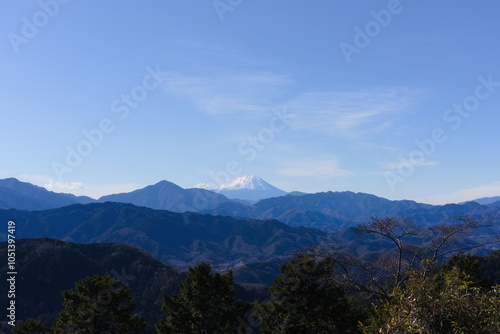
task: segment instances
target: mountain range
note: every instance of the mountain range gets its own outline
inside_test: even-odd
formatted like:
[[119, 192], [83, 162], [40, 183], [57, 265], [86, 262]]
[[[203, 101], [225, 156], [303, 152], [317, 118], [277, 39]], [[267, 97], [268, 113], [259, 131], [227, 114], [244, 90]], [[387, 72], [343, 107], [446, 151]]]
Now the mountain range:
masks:
[[[500, 207], [494, 203], [485, 206], [474, 202], [436, 206], [409, 201], [393, 201], [368, 194], [348, 192], [328, 192], [312, 194], [292, 194], [261, 200], [249, 206], [204, 189], [184, 189], [172, 183], [165, 181], [129, 193], [106, 196], [97, 201], [86, 198], [53, 193], [41, 188], [12, 179], [0, 183], [9, 185], [8, 190], [15, 192], [16, 186], [20, 186], [19, 196], [26, 196], [20, 207], [26, 210], [10, 209], [0, 210], [0, 221], [14, 220], [17, 225], [17, 238], [35, 238], [46, 237], [77, 243], [119, 242], [144, 249], [165, 263], [182, 269], [205, 260], [218, 268], [233, 267], [241, 263], [259, 262], [286, 256], [297, 250], [324, 242], [335, 242], [348, 245], [351, 250], [362, 248], [361, 239], [349, 228], [368, 221], [373, 217], [397, 216], [406, 218], [420, 225], [442, 224], [457, 216], [468, 215], [484, 221], [500, 217]], [[37, 210], [39, 203], [64, 206], [48, 210]], [[485, 233], [500, 234], [500, 228], [496, 226], [481, 231]], [[6, 232], [0, 232], [0, 240], [6, 240]], [[66, 204], [69, 202], [94, 202], [87, 204]], [[37, 203], [35, 207], [26, 208], [30, 203]], [[0, 203], [12, 203], [0, 198]]]
[[500, 205], [500, 196], [496, 196], [492, 197], [486, 197], [473, 200], [473, 202], [475, 202], [482, 205], [486, 205], [493, 204]]
[[116, 194], [100, 197], [98, 202], [116, 202], [127, 203], [159, 210], [168, 210], [174, 212], [193, 212], [210, 211], [220, 207], [225, 208], [219, 214], [231, 216], [234, 211], [242, 211], [245, 206], [238, 202], [232, 201], [223, 195], [204, 189], [195, 188], [187, 189], [182, 188], [168, 181], [162, 181], [156, 184], [127, 193]]
[[[41, 281], [33, 286], [49, 292], [54, 289], [47, 280], [39, 277], [48, 270], [66, 273], [75, 279], [57, 281], [56, 285], [66, 287], [87, 272], [99, 273], [132, 265], [134, 276], [145, 276], [138, 271], [143, 270], [157, 278], [144, 284], [153, 288], [140, 290], [150, 298], [146, 303], [158, 305], [159, 290], [172, 288], [160, 285], [161, 275], [167, 275], [172, 282], [178, 280], [179, 274], [169, 266], [184, 270], [201, 262], [208, 262], [218, 270], [233, 269], [236, 280], [252, 287], [269, 285], [278, 272], [279, 266], [295, 252], [321, 244], [333, 245], [358, 256], [375, 256], [392, 247], [391, 243], [380, 237], [356, 234], [352, 227], [376, 217], [400, 216], [420, 225], [432, 225], [446, 222], [457, 216], [468, 215], [484, 221], [500, 217], [500, 201], [490, 201], [484, 206], [475, 201], [437, 206], [408, 201], [393, 201], [368, 194], [349, 192], [326, 192], [311, 194], [295, 192], [250, 203], [229, 198], [221, 193], [198, 188], [184, 189], [170, 182], [165, 181], [128, 193], [105, 196], [97, 200], [65, 194], [60, 194], [14, 179], [0, 180], [0, 222], [13, 220], [16, 224], [16, 239], [26, 247], [21, 253], [30, 253], [35, 262], [23, 265], [23, 275], [32, 275]], [[477, 231], [469, 237], [479, 240], [500, 234], [500, 226], [492, 226]], [[40, 308], [55, 309], [46, 295], [41, 305], [36, 299], [26, 307], [37, 314], [43, 313]], [[231, 187], [249, 190], [261, 181], [253, 176]], [[498, 248], [493, 245], [479, 253], [484, 256]], [[7, 240], [7, 230], [0, 232], [0, 241]], [[52, 238], [39, 241], [19, 239]], [[88, 257], [99, 258], [89, 262]], [[20, 265], [24, 261], [20, 254]]]
[[[373, 216], [403, 216], [423, 224], [441, 223], [452, 217], [465, 214], [475, 215], [479, 218], [500, 217], [500, 202], [489, 199], [486, 206], [473, 201], [460, 204], [436, 206], [406, 200], [393, 201], [368, 194], [349, 192], [327, 192], [308, 194], [295, 192], [254, 202], [230, 199], [221, 193], [198, 188], [185, 189], [170, 182], [164, 181], [127, 193], [104, 196], [96, 200], [89, 198], [51, 192], [39, 187], [13, 179], [0, 180], [0, 208], [24, 210], [28, 211], [52, 209], [73, 204], [81, 204], [111, 202], [127, 203], [157, 210], [166, 210], [179, 213], [188, 212], [234, 217], [240, 219], [256, 219], [261, 220], [274, 219], [292, 226], [314, 227], [328, 232], [335, 232], [367, 221]], [[255, 191], [260, 194], [264, 191], [281, 193], [281, 191], [255, 176], [241, 178], [224, 189], [237, 193], [241, 191], [249, 193]]]
[[81, 196], [77, 196], [70, 194], [65, 194], [52, 192], [45, 189], [26, 182], [22, 182], [14, 178], [8, 178], [6, 179], [0, 179], [0, 208], [13, 208], [21, 210], [42, 210], [56, 208], [77, 203], [86, 204], [96, 201], [89, 197]]
[[[403, 217], [417, 224], [430, 226], [446, 222], [458, 216], [467, 215], [485, 222], [500, 218], [500, 202], [492, 198], [458, 204], [450, 204], [437, 206], [405, 200], [393, 201], [368, 194], [351, 192], [285, 193], [257, 177], [247, 177], [216, 191], [197, 188], [184, 189], [166, 180], [128, 193], [104, 196], [96, 200], [88, 197], [56, 193], [12, 178], [0, 180], [0, 222], [15, 221], [15, 228], [19, 293], [19, 317], [41, 316], [45, 320], [52, 319], [61, 306], [61, 291], [72, 287], [76, 281], [88, 275], [110, 273], [131, 287], [139, 312], [152, 325], [164, 316], [160, 311], [162, 293], [173, 293], [184, 274], [180, 271], [206, 261], [219, 271], [233, 270], [240, 296], [249, 296], [250, 301], [263, 292], [262, 287], [268, 286], [278, 273], [280, 264], [286, 262], [295, 252], [322, 244], [362, 258], [376, 259], [395, 246], [385, 238], [374, 235], [360, 235], [351, 227], [370, 221], [371, 217]], [[467, 235], [466, 241], [481, 241], [500, 234], [500, 226], [496, 225], [475, 230], [473, 235]], [[498, 278], [498, 259], [485, 274]], [[498, 247], [493, 244], [477, 251], [481, 255], [488, 255]], [[6, 227], [0, 234], [0, 241], [8, 240]], [[7, 252], [7, 242], [0, 242], [0, 251]], [[0, 297], [0, 305], [6, 305], [6, 294]], [[253, 191], [257, 196], [261, 200], [250, 200]], [[7, 273], [6, 262], [0, 268]]]
[[[178, 213], [150, 209], [129, 204], [109, 202], [105, 203], [79, 204], [45, 211], [36, 211], [0, 210], [0, 221], [14, 221], [16, 225], [16, 238], [36, 238], [45, 237], [82, 244], [119, 242], [143, 249], [165, 263], [178, 268], [185, 268], [203, 261], [211, 263], [215, 267], [221, 268], [234, 266], [239, 263], [258, 262], [264, 260], [288, 255], [300, 249], [326, 242], [328, 235], [320, 230], [302, 227], [293, 227], [274, 220], [240, 220], [230, 217], [205, 215], [194, 213]], [[6, 230], [0, 232], [0, 240], [7, 240]]]

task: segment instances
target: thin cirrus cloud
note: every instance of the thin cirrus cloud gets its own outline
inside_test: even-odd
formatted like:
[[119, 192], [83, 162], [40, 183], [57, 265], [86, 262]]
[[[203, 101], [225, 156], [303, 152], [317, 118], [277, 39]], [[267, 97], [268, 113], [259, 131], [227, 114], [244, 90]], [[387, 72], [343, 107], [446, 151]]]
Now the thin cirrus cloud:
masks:
[[296, 130], [307, 130], [318, 133], [350, 139], [358, 138], [371, 134], [379, 134], [393, 127], [397, 120], [403, 118], [408, 114], [407, 109], [412, 106], [418, 92], [409, 90], [405, 88], [393, 88], [358, 91], [343, 91], [309, 92], [299, 94], [296, 98], [285, 100], [284, 97], [289, 95], [290, 89], [295, 83], [289, 76], [280, 73], [266, 72], [253, 73], [249, 72], [231, 73], [200, 76], [192, 76], [172, 73], [164, 87], [165, 91], [184, 97], [193, 103], [197, 109], [214, 116], [219, 115], [235, 115], [247, 117], [258, 117], [267, 113], [278, 105], [285, 105], [289, 113], [295, 117], [291, 127]]
[[415, 161], [403, 160], [399, 160], [401, 161], [396, 161], [385, 164], [382, 167], [386, 170], [397, 170], [401, 168], [407, 168], [408, 166], [415, 167], [427, 167], [439, 165], [439, 161], [431, 161], [421, 160]]
[[45, 184], [44, 186], [47, 190], [59, 193], [71, 193], [77, 196], [87, 196], [92, 198], [97, 199], [103, 196], [112, 194], [128, 192], [138, 189], [140, 186], [136, 184], [110, 184], [102, 185], [86, 184], [79, 182], [60, 183], [50, 179], [49, 183]]
[[[183, 97], [192, 103], [198, 110], [214, 116], [224, 116], [233, 115], [246, 118], [254, 118], [266, 115], [278, 106], [286, 106], [289, 113], [295, 116], [290, 128], [297, 130], [307, 130], [315, 133], [349, 139], [356, 139], [385, 132], [395, 126], [398, 120], [406, 117], [414, 105], [416, 100], [425, 91], [403, 87], [392, 87], [370, 88], [359, 90], [345, 90], [327, 89], [323, 91], [312, 90], [296, 93], [299, 84], [282, 64], [273, 63], [268, 60], [256, 59], [241, 54], [234, 50], [188, 41], [172, 41], [172, 47], [179, 55], [171, 61], [175, 63], [182, 61], [185, 71], [175, 73], [169, 72], [169, 78], [164, 84], [164, 90], [168, 93]], [[192, 52], [203, 55], [202, 59], [189, 57]]]
[[278, 169], [278, 173], [283, 176], [306, 177], [313, 177], [322, 179], [326, 179], [336, 177], [346, 177], [354, 174], [350, 171], [340, 168], [340, 161], [338, 157], [326, 157], [322, 158], [295, 161], [289, 161], [286, 166]]
[[60, 182], [52, 179], [46, 175], [23, 174], [18, 177], [22, 181], [31, 183], [36, 185], [41, 186], [50, 191], [57, 192], [67, 192], [72, 193], [72, 192], [81, 190], [85, 188], [84, 184], [81, 182]]
[[295, 83], [288, 75], [275, 69], [279, 65], [266, 60], [254, 59], [233, 49], [210, 45], [190, 40], [170, 41], [171, 51], [169, 55], [169, 63], [183, 67], [183, 71], [169, 71], [169, 78], [163, 83], [163, 88], [166, 93], [178, 96], [188, 101], [198, 110], [213, 116], [230, 116], [257, 117], [272, 110], [284, 95], [288, 93], [290, 86]]
[[18, 177], [22, 181], [31, 183], [37, 185], [42, 186], [50, 191], [58, 192], [62, 192], [85, 188], [84, 187], [83, 183], [79, 182], [59, 182], [52, 179], [46, 175], [23, 174]]
[[362, 91], [339, 91], [307, 92], [301, 94], [287, 104], [289, 110], [295, 117], [293, 125], [295, 129], [315, 131], [327, 135], [351, 139], [357, 138], [372, 134], [379, 134], [391, 128], [397, 120], [407, 115], [410, 108], [419, 92], [411, 91], [407, 88], [387, 88], [383, 89], [369, 89]]
[[49, 182], [43, 186], [48, 190], [51, 191], [59, 192], [64, 191], [69, 191], [73, 190], [82, 189], [84, 188], [84, 184], [81, 182], [60, 182], [52, 180], [49, 180]]
[[44, 188], [50, 191], [58, 193], [70, 193], [79, 196], [88, 196], [97, 200], [101, 196], [118, 193], [129, 192], [137, 189], [141, 186], [137, 184], [112, 184], [100, 185], [86, 184], [82, 182], [60, 182], [51, 178], [46, 175], [23, 174], [18, 177], [22, 181], [31, 183]]
[[165, 91], [185, 98], [195, 105], [200, 111], [213, 115], [242, 114], [246, 116], [257, 116], [261, 112], [268, 112], [283, 95], [287, 93], [287, 87], [294, 82], [285, 75], [269, 72], [231, 72], [214, 70], [213, 72], [218, 74], [209, 74], [202, 76], [192, 76], [173, 73], [169, 75], [169, 79], [164, 86]]

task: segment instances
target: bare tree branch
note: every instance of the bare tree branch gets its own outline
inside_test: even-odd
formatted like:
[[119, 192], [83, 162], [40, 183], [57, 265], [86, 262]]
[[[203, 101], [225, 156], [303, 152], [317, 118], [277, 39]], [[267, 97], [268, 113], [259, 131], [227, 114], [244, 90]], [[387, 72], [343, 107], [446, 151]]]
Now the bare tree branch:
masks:
[[408, 269], [414, 268], [420, 263], [425, 260], [433, 262], [457, 252], [476, 249], [480, 247], [500, 243], [500, 236], [489, 235], [486, 239], [477, 239], [477, 233], [479, 229], [495, 226], [494, 219], [487, 219], [485, 223], [480, 223], [477, 219], [467, 215], [463, 215], [449, 220], [447, 223], [430, 226], [419, 226], [407, 219], [398, 217], [388, 217], [382, 218], [372, 217], [371, 222], [359, 225], [353, 229], [360, 235], [377, 235], [393, 244], [393, 251], [384, 251], [384, 255], [376, 258], [364, 258], [356, 257], [344, 251], [339, 251], [338, 247], [332, 248], [328, 252], [334, 256], [337, 275], [336, 279], [337, 283], [349, 288], [370, 293], [384, 299], [388, 299], [392, 290], [404, 282], [408, 274]]

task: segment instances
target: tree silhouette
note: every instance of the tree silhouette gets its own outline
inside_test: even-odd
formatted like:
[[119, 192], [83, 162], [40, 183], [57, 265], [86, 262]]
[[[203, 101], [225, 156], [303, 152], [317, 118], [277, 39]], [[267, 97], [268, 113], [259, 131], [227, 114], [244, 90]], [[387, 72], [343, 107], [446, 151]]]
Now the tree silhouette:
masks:
[[46, 334], [53, 333], [51, 329], [51, 328], [48, 327], [42, 324], [40, 321], [32, 319], [27, 319], [27, 320], [23, 322], [18, 324], [13, 330], [13, 334]]
[[469, 238], [479, 229], [492, 226], [492, 221], [482, 224], [478, 220], [468, 216], [463, 216], [452, 219], [448, 223], [428, 226], [418, 225], [407, 219], [398, 217], [372, 218], [371, 222], [359, 225], [354, 230], [361, 235], [365, 234], [379, 236], [392, 244], [393, 248], [384, 251], [381, 256], [363, 258], [335, 249], [317, 251], [331, 255], [335, 258], [335, 280], [347, 289], [366, 292], [384, 300], [389, 300], [392, 291], [403, 283], [408, 277], [409, 269], [416, 268], [422, 262], [427, 260], [434, 263], [453, 254], [500, 242], [500, 236], [492, 235], [486, 238]]
[[254, 310], [255, 314], [264, 324], [263, 333], [349, 333], [356, 329], [356, 312], [352, 304], [344, 295], [344, 291], [337, 286], [332, 279], [333, 275], [333, 259], [329, 257], [317, 259], [315, 255], [310, 253], [297, 254], [288, 264], [283, 264], [280, 269], [281, 273], [275, 280], [270, 288], [271, 300], [263, 303], [257, 303]]
[[166, 320], [156, 325], [157, 333], [194, 334], [208, 333], [213, 334], [224, 333], [237, 333], [239, 324], [249, 309], [249, 305], [236, 300], [232, 272], [222, 274], [214, 272], [209, 264], [202, 263], [193, 268], [189, 268], [187, 276], [180, 284], [180, 293], [172, 296], [165, 296], [162, 309], [168, 316]]
[[123, 287], [119, 288], [119, 282], [107, 274], [102, 276], [98, 275], [87, 277], [76, 283], [75, 289], [63, 291], [64, 301], [63, 305], [64, 309], [60, 312], [59, 317], [54, 326], [54, 332], [95, 334], [102, 333], [142, 333], [145, 327], [145, 323], [139, 315], [132, 313], [135, 307], [131, 302], [131, 295], [129, 287]]

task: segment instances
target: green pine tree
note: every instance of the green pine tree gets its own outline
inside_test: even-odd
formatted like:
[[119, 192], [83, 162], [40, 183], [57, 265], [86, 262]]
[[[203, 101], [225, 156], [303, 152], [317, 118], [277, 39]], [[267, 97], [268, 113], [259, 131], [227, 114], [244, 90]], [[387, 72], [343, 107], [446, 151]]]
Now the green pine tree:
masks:
[[460, 254], [454, 254], [449, 260], [442, 268], [444, 272], [448, 272], [456, 268], [457, 268], [461, 276], [459, 277], [463, 280], [467, 280], [471, 282], [471, 286], [478, 286], [486, 288], [490, 287], [494, 284], [491, 284], [481, 277], [480, 272], [481, 263], [480, 262], [480, 257], [476, 255], [459, 253]]
[[48, 327], [42, 324], [40, 321], [32, 319], [27, 319], [27, 320], [17, 325], [13, 330], [14, 334], [47, 334], [52, 333], [51, 329]]
[[139, 315], [132, 313], [135, 307], [131, 302], [131, 295], [129, 287], [123, 287], [119, 288], [119, 282], [107, 275], [101, 276], [99, 275], [87, 277], [76, 283], [75, 289], [63, 291], [64, 301], [63, 305], [64, 309], [60, 312], [59, 317], [54, 326], [54, 331], [58, 333], [82, 333], [89, 334], [112, 333], [142, 333], [145, 327], [145, 322]]
[[303, 333], [320, 334], [351, 333], [356, 331], [358, 313], [350, 302], [344, 295], [344, 291], [335, 285], [332, 280], [333, 274], [333, 259], [329, 257], [318, 260], [314, 254], [298, 254], [287, 264], [283, 264], [280, 269], [281, 273], [275, 280], [270, 289], [272, 299], [263, 303], [257, 303], [254, 310], [255, 314], [264, 324], [263, 333]]
[[180, 284], [180, 293], [172, 296], [165, 296], [162, 309], [168, 316], [166, 320], [156, 325], [158, 333], [187, 334], [207, 333], [211, 334], [224, 333], [237, 333], [239, 324], [250, 307], [246, 304], [236, 300], [232, 272], [223, 275], [213, 272], [209, 264], [202, 263], [188, 270], [187, 276]]

